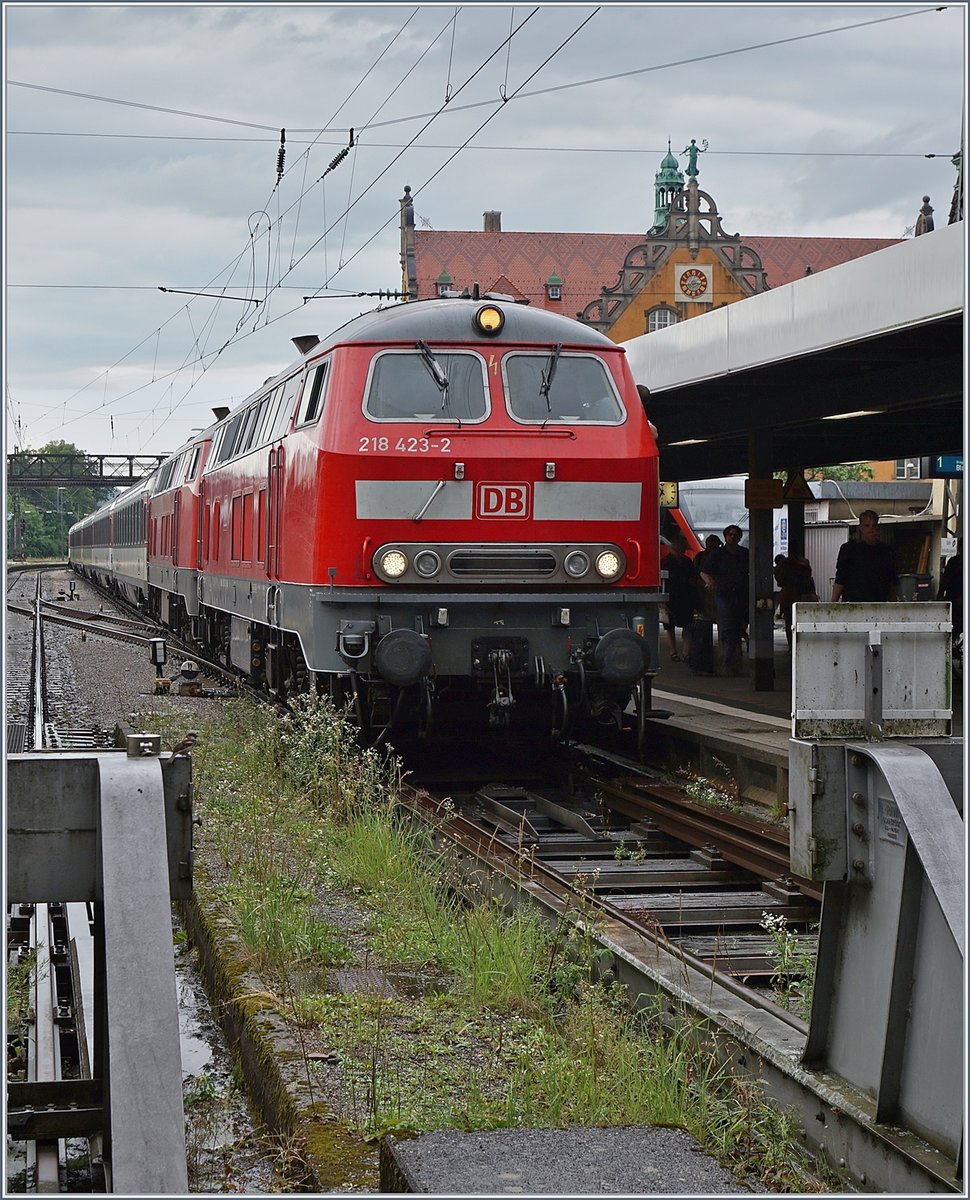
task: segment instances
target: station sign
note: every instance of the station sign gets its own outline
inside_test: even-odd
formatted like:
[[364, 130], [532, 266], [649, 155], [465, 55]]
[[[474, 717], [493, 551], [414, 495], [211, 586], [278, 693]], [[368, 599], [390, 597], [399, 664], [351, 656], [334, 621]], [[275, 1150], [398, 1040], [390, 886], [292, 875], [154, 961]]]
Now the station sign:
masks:
[[783, 499], [787, 502], [793, 501], [802, 502], [813, 502], [815, 498], [802, 472], [789, 472], [783, 488]]
[[931, 457], [929, 461], [930, 465], [929, 474], [931, 478], [952, 478], [961, 477], [964, 473], [964, 454], [952, 454]]
[[784, 506], [783, 487], [781, 480], [770, 478], [765, 479], [747, 478], [745, 482], [745, 494], [744, 499], [745, 507], [749, 509], [769, 509], [780, 508]]

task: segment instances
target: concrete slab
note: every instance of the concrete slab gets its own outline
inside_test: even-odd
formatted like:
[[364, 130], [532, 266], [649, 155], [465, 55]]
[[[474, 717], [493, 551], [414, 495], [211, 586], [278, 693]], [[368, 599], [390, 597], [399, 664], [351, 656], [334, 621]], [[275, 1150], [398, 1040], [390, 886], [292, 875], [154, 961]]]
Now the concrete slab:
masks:
[[437, 1131], [406, 1140], [388, 1135], [381, 1151], [381, 1191], [391, 1193], [428, 1193], [446, 1196], [469, 1195], [594, 1195], [599, 1194], [695, 1196], [750, 1193], [746, 1187], [709, 1155], [683, 1130], [645, 1126], [636, 1127], [557, 1129], [506, 1129], [476, 1132]]

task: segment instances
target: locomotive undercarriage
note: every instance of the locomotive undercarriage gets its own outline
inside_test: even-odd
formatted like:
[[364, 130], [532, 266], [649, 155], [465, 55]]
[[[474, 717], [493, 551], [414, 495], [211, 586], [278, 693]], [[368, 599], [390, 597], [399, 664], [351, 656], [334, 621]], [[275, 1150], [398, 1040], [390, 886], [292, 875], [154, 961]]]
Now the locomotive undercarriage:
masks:
[[[588, 722], [622, 727], [631, 704], [641, 731], [651, 710], [650, 685], [655, 670], [658, 629], [656, 593], [631, 597], [614, 593], [485, 596], [465, 594], [380, 593], [362, 597], [359, 591], [245, 583], [245, 598], [236, 582], [207, 580], [196, 618], [188, 615], [183, 597], [162, 598], [153, 587], [148, 604], [172, 630], [198, 643], [201, 652], [246, 677], [281, 701], [313, 688], [353, 711], [367, 741], [425, 737], [433, 726], [462, 725], [526, 731], [563, 740], [577, 737]], [[208, 602], [212, 599], [232, 603], [242, 615]]]

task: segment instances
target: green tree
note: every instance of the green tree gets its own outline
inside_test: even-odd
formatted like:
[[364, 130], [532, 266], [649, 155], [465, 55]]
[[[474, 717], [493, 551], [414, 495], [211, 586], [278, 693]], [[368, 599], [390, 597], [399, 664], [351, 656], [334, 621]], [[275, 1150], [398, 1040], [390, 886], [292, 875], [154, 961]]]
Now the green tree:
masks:
[[78, 484], [66, 486], [45, 483], [42, 464], [30, 462], [24, 469], [27, 475], [37, 477], [38, 483], [26, 486], [8, 487], [6, 495], [7, 549], [9, 555], [36, 558], [62, 558], [66, 555], [68, 530], [77, 520], [93, 511], [114, 493], [115, 489], [86, 485], [82, 482], [85, 475], [95, 473], [98, 463], [89, 460], [85, 452], [73, 444], [60, 440], [54, 440], [36, 450], [28, 448], [21, 453], [27, 455], [54, 455], [74, 458], [73, 475], [79, 479]]
[[[867, 462], [850, 463], [828, 466], [804, 468], [805, 479], [810, 482], [817, 482], [828, 480], [841, 482], [850, 481], [866, 481], [874, 478], [874, 472]], [[787, 477], [788, 471], [775, 471], [773, 477], [784, 481]]]

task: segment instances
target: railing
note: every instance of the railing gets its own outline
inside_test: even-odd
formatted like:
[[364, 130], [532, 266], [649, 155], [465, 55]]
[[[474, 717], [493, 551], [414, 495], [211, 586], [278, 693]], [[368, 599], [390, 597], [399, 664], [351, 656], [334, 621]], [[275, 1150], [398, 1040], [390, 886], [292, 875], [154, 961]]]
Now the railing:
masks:
[[11, 488], [61, 486], [114, 487], [132, 485], [147, 477], [161, 465], [169, 456], [165, 454], [147, 456], [117, 455], [57, 454], [27, 452], [17, 452], [7, 456], [7, 472], [6, 487]]

